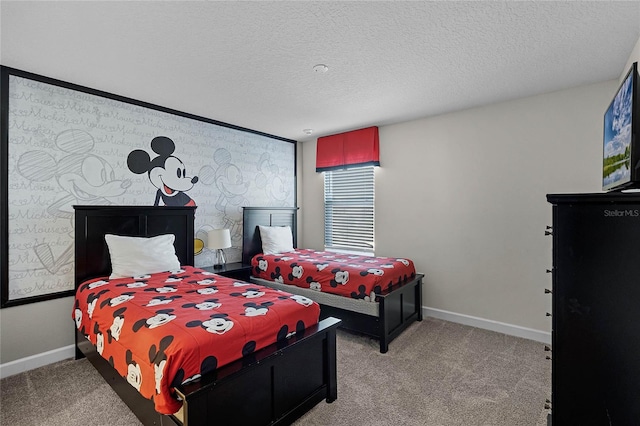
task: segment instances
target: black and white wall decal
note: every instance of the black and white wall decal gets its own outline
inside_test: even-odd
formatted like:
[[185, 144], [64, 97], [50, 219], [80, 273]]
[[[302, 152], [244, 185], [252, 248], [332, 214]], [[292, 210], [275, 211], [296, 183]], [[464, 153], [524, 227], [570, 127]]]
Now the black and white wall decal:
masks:
[[229, 262], [241, 261], [242, 206], [295, 206], [295, 141], [235, 126], [17, 70], [1, 67], [2, 141], [0, 182], [2, 222], [2, 254], [0, 272], [3, 307], [67, 295], [73, 291], [74, 242], [73, 205], [196, 205], [196, 238], [203, 241], [196, 256], [196, 267], [214, 264], [214, 254], [206, 248], [207, 231], [213, 228], [227, 228], [231, 230], [233, 248], [225, 250]]

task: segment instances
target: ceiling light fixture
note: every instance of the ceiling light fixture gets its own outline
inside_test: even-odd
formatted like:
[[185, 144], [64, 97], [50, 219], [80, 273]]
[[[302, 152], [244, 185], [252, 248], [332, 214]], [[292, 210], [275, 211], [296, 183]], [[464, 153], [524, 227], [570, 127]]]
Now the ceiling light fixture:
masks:
[[303, 132], [307, 135], [311, 135], [313, 133], [313, 129], [303, 129]]
[[316, 73], [322, 74], [327, 72], [329, 68], [326, 65], [322, 64], [318, 64], [314, 66], [313, 69]]

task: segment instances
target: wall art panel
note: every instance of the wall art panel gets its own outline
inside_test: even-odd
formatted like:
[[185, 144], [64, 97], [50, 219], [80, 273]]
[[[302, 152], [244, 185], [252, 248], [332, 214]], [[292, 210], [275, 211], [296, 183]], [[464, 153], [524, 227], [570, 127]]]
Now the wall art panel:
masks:
[[68, 295], [73, 291], [73, 205], [82, 204], [108, 205], [196, 205], [196, 267], [214, 264], [214, 253], [205, 247], [207, 231], [213, 228], [229, 228], [233, 247], [225, 250], [228, 262], [241, 261], [242, 206], [295, 206], [295, 141], [285, 139], [55, 80], [6, 67], [2, 67], [2, 203], [2, 306], [8, 306]]

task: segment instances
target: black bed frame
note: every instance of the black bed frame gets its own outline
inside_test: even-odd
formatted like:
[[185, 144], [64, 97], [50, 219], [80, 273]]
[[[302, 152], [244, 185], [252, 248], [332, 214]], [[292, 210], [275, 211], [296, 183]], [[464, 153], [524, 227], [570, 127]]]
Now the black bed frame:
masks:
[[[415, 321], [422, 321], [422, 282], [423, 274], [416, 274], [415, 279], [376, 294], [376, 301], [379, 305], [379, 316], [368, 315], [321, 303], [321, 318], [336, 317], [342, 320], [340, 327], [379, 339], [381, 353], [387, 353], [389, 343]], [[252, 257], [262, 252], [262, 245], [258, 226], [290, 226], [292, 230], [294, 247], [297, 247], [297, 208], [281, 207], [243, 207], [243, 253], [242, 262], [250, 265]], [[290, 292], [295, 293], [295, 286], [291, 286]], [[335, 299], [344, 297], [335, 295]]]
[[[340, 321], [334, 318], [328, 318], [283, 342], [272, 345], [205, 375], [198, 381], [182, 386], [176, 390], [183, 400], [182, 416], [164, 415], [155, 412], [152, 401], [144, 398], [104, 359], [97, 353], [96, 348], [76, 330], [76, 359], [86, 357], [99, 372], [144, 425], [198, 426], [208, 424], [243, 425], [279, 425], [291, 423], [322, 400], [332, 403], [337, 397], [336, 343], [336, 329]], [[104, 233], [147, 237], [170, 233], [174, 234], [176, 253], [182, 265], [194, 265], [194, 207], [88, 206], [75, 206], [75, 286], [88, 279], [100, 276], [108, 276], [110, 272], [108, 249], [104, 240]]]

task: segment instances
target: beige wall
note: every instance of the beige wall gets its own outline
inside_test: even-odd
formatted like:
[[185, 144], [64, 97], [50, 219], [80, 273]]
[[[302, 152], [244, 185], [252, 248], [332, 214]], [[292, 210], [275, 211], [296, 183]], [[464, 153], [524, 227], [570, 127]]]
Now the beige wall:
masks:
[[[544, 313], [550, 310], [550, 298], [543, 290], [552, 284], [546, 271], [551, 265], [551, 239], [544, 236], [545, 226], [551, 224], [551, 209], [544, 196], [549, 192], [599, 192], [601, 188], [600, 174], [603, 113], [618, 84], [614, 79], [606, 82], [394, 125], [380, 127], [381, 166], [376, 172], [376, 255], [413, 258], [419, 271], [426, 273], [423, 306], [546, 332], [550, 332], [550, 322]], [[314, 171], [315, 141], [303, 144], [302, 196], [299, 202], [304, 215], [301, 245], [321, 249], [323, 242], [322, 176]]]
[[620, 84], [625, 76], [631, 65], [634, 62], [640, 62], [640, 38], [639, 38], [627, 61], [623, 70], [620, 77]]
[[74, 344], [74, 328], [72, 316], [73, 298], [66, 297], [43, 302], [1, 309], [0, 314], [0, 364], [58, 349]]
[[[604, 83], [380, 128], [382, 165], [377, 174], [377, 252], [381, 255], [405, 255], [414, 259], [419, 270], [427, 273], [423, 305], [549, 332], [549, 321], [542, 314], [549, 309], [549, 299], [541, 290], [551, 284], [545, 269], [551, 265], [551, 241], [543, 235], [545, 226], [550, 224], [550, 209], [544, 197], [547, 192], [598, 191], [602, 115], [619, 82], [612, 81]], [[0, 364], [73, 345], [72, 298], [63, 298], [50, 301], [0, 309]], [[298, 191], [300, 246], [323, 248], [323, 183], [321, 174], [315, 173], [315, 142], [299, 144]], [[640, 38], [627, 64], [640, 60]]]
[[[602, 115], [617, 86], [617, 80], [380, 128], [382, 166], [376, 172], [376, 254], [381, 255], [405, 256], [414, 259], [419, 271], [426, 273], [424, 306], [549, 332], [549, 322], [543, 313], [549, 310], [549, 297], [542, 292], [551, 282], [545, 271], [551, 264], [551, 240], [543, 235], [545, 226], [550, 224], [550, 209], [545, 199], [545, 193], [600, 191], [599, 169], [601, 156]], [[72, 298], [63, 298], [0, 310], [0, 364], [73, 344]], [[323, 244], [323, 175], [315, 173], [315, 142], [299, 144], [300, 161], [298, 165], [301, 246], [321, 249]]]
[[[380, 128], [382, 166], [376, 171], [376, 233], [377, 255], [409, 256], [426, 276], [423, 306], [430, 307], [549, 332], [549, 322], [543, 313], [549, 310], [549, 297], [542, 292], [551, 282], [545, 271], [551, 264], [551, 240], [544, 235], [544, 227], [550, 223], [550, 209], [544, 198], [547, 192], [600, 191], [599, 169], [601, 153], [602, 115], [619, 82], [607, 82]], [[65, 298], [0, 310], [0, 364], [74, 344], [71, 315], [72, 298]], [[299, 168], [300, 246], [323, 248], [323, 183], [321, 174], [315, 173], [315, 142], [301, 143]]]

